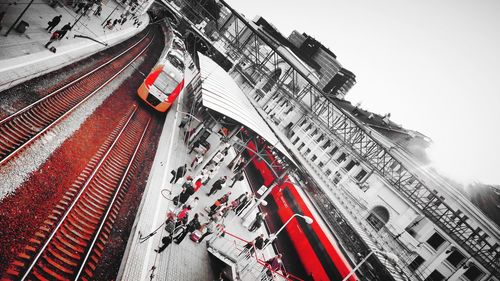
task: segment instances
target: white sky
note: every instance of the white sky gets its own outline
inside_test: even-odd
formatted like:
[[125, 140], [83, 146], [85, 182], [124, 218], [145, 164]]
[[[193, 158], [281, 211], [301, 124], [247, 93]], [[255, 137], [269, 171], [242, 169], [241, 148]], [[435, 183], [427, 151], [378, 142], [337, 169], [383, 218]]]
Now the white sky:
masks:
[[294, 1], [274, 0], [227, 0], [230, 5], [250, 19], [260, 14], [274, 25], [287, 37], [293, 29], [304, 32], [316, 38], [336, 54], [339, 62], [357, 75], [357, 83], [345, 97], [353, 103], [362, 102], [362, 107], [380, 114], [391, 113], [391, 119], [409, 129], [418, 130], [434, 140], [430, 153], [437, 168], [453, 179], [465, 182], [476, 180], [492, 184], [500, 184], [500, 0], [424, 0], [412, 1], [390, 0], [360, 0], [348, 1], [328, 0]]

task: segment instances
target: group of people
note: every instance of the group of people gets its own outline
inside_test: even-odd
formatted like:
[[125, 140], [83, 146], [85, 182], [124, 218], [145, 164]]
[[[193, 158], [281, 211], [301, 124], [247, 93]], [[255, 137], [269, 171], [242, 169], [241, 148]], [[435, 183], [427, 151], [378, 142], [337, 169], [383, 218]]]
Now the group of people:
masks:
[[[222, 149], [216, 153], [200, 171], [198, 175], [194, 177], [187, 175], [188, 171], [197, 169], [204, 161], [207, 150], [201, 149], [201, 142], [195, 141], [190, 148], [189, 154], [196, 150], [196, 154], [190, 164], [184, 164], [171, 171], [172, 177], [169, 183], [176, 184], [180, 179], [185, 178], [179, 194], [172, 199], [177, 207], [178, 213], [169, 214], [165, 224], [166, 236], [162, 238], [162, 245], [156, 250], [159, 254], [172, 242], [180, 244], [188, 234], [193, 242], [200, 243], [206, 237], [216, 232], [220, 235], [224, 235], [224, 220], [231, 211], [237, 216], [242, 215], [255, 199], [255, 194], [246, 192], [231, 200], [232, 191], [228, 191], [219, 197], [210, 205], [204, 208], [206, 213], [195, 213], [192, 219], [188, 222], [189, 213], [196, 207], [199, 199], [195, 194], [202, 187], [207, 185], [217, 174], [228, 152], [230, 146], [224, 143]], [[226, 187], [231, 188], [239, 181], [245, 180], [244, 169], [248, 162], [241, 156], [229, 166], [234, 174], [229, 181], [228, 176], [222, 176], [215, 180], [206, 194], [209, 198]], [[270, 240], [264, 238], [264, 234], [260, 234], [253, 240], [248, 242], [240, 254], [248, 258], [254, 254], [256, 249], [263, 250]], [[266, 261], [261, 274], [271, 276], [276, 270], [282, 270], [285, 274], [281, 258], [281, 253]], [[253, 232], [261, 227], [266, 217], [266, 213], [258, 212], [248, 230]], [[188, 122], [187, 118], [178, 126], [183, 129]], [[201, 216], [208, 217], [208, 221], [204, 223], [199, 222]]]
[[[67, 32], [71, 30], [72, 27], [70, 23], [65, 24], [62, 28], [57, 30], [53, 32], [49, 40], [45, 45], [45, 48], [49, 48], [50, 45], [54, 42], [58, 40], [61, 40], [65, 36]], [[59, 16], [55, 16], [52, 20], [48, 22], [48, 25], [46, 29], [50, 34], [54, 28], [61, 22], [62, 15], [57, 15]]]

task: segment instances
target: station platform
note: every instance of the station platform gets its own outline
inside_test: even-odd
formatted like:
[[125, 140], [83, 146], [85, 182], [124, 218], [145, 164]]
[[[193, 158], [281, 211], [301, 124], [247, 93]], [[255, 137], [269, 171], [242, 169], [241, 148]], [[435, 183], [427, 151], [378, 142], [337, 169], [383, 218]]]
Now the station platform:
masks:
[[[127, 12], [128, 6], [112, 0], [103, 2], [100, 15], [94, 15], [97, 5], [88, 10], [85, 16], [82, 12], [76, 13], [76, 9], [69, 5], [61, 5], [53, 7], [48, 3], [51, 1], [36, 0], [27, 8], [29, 1], [15, 0], [0, 4], [0, 12], [6, 12], [1, 21], [0, 40], [0, 91], [4, 90], [26, 81], [68, 65], [121, 42], [142, 31], [149, 23], [149, 18], [147, 14], [138, 16], [136, 22], [133, 13]], [[63, 39], [53, 42], [50, 46], [57, 48], [55, 53], [44, 47], [50, 38], [52, 33], [46, 30], [49, 21], [61, 14], [61, 21], [52, 31], [56, 31], [68, 23], [74, 27], [64, 35]], [[122, 24], [118, 23], [111, 29], [102, 25], [109, 19], [113, 20], [121, 18], [121, 15], [127, 15], [127, 20]], [[22, 22], [29, 24], [25, 30], [16, 28]], [[13, 26], [14, 22], [22, 14], [21, 19]], [[8, 34], [6, 33], [13, 27]]]
[[[196, 152], [190, 152], [183, 140], [185, 130], [178, 128], [184, 112], [190, 112], [184, 105], [185, 95], [181, 94], [167, 114], [159, 145], [142, 200], [124, 255], [117, 279], [122, 280], [216, 280], [220, 274], [217, 267], [213, 267], [209, 255], [208, 242], [215, 238], [215, 234], [210, 235], [199, 244], [192, 241], [187, 237], [179, 244], [171, 243], [165, 251], [158, 253], [154, 251], [162, 244], [161, 239], [167, 234], [163, 227], [159, 227], [165, 222], [167, 213], [179, 210], [173, 203], [171, 199], [181, 192], [182, 179], [175, 184], [169, 183], [172, 176], [171, 171], [176, 169], [180, 166], [187, 164], [189, 168]], [[245, 192], [252, 192], [247, 180], [236, 182], [232, 188], [228, 187], [234, 174], [226, 165], [237, 155], [231, 148], [219, 171], [207, 184], [202, 186], [192, 197], [198, 197], [199, 201], [197, 207], [189, 212], [190, 219], [198, 212], [201, 225], [209, 220], [205, 207], [210, 207], [218, 198], [231, 191], [229, 202], [235, 199]], [[231, 211], [227, 217], [219, 223], [223, 224], [227, 232], [241, 241], [251, 241], [262, 233], [267, 239], [268, 235], [263, 227], [252, 233], [247, 228], [249, 223], [255, 216], [257, 210], [250, 213], [246, 222]], [[190, 176], [194, 178], [200, 174], [202, 168], [221, 147], [220, 135], [213, 133], [207, 140], [211, 145], [205, 156], [204, 162], [194, 169], [190, 168], [184, 177]], [[227, 176], [226, 186], [214, 195], [206, 196], [214, 182], [223, 176]], [[261, 259], [270, 258], [276, 254], [271, 246], [258, 253]], [[193, 78], [196, 67], [194, 71], [187, 69], [185, 74], [186, 84]], [[145, 241], [140, 238], [153, 234]]]

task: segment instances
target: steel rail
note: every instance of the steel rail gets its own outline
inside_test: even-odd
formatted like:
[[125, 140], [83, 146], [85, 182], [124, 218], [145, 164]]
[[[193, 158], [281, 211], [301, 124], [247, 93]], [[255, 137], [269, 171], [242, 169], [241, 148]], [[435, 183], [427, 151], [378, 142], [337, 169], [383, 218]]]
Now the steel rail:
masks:
[[[102, 84], [98, 88], [93, 91], [86, 97], [67, 111], [65, 113], [49, 124], [43, 129], [21, 145], [14, 150], [4, 158], [0, 162], [0, 166], [6, 162], [21, 150], [30, 144], [40, 136], [50, 129], [62, 119], [64, 118], [76, 109], [80, 105], [86, 101], [90, 98], [96, 93], [108, 84], [134, 62], [146, 51], [151, 44], [152, 44], [153, 40], [151, 40], [145, 48], [138, 54], [127, 64], [120, 70]], [[154, 40], [154, 35], [153, 38]]]
[[38, 261], [45, 250], [51, 242], [53, 238], [56, 234], [80, 198], [89, 185], [91, 181], [95, 176], [100, 169], [100, 168], [108, 158], [109, 155], [118, 142], [121, 136], [129, 124], [132, 118], [138, 110], [136, 106], [118, 134], [115, 139], [94, 169], [91, 175], [87, 179], [77, 195], [74, 199], [72, 203], [68, 208], [56, 226], [52, 231], [49, 237], [41, 248], [38, 253], [35, 257], [31, 262], [30, 266], [28, 267], [21, 280], [26, 280], [29, 274]]
[[87, 261], [91, 254], [95, 244], [107, 220], [108, 216], [111, 211], [115, 201], [121, 190], [134, 160], [135, 160], [138, 151], [141, 145], [147, 130], [151, 121], [151, 117], [147, 123], [144, 129], [140, 139], [125, 171], [123, 175], [116, 191], [108, 207], [106, 212], [103, 217], [98, 229], [97, 230], [92, 241], [88, 247], [87, 254], [81, 262], [77, 274], [73, 280], [78, 280], [84, 269]]

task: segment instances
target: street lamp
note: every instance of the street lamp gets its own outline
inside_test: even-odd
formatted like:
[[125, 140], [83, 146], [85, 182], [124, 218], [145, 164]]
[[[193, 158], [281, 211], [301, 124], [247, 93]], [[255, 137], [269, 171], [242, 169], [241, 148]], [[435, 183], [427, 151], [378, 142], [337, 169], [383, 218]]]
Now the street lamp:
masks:
[[293, 218], [297, 216], [303, 218], [307, 224], [311, 224], [313, 223], [313, 219], [307, 216], [295, 213], [294, 213], [276, 233], [270, 235], [268, 243], [263, 247], [263, 249], [267, 247], [269, 245], [276, 239], [279, 234], [287, 225]]
[[362, 261], [358, 263], [354, 269], [352, 269], [348, 275], [341, 280], [343, 281], [347, 281], [355, 272], [357, 270], [361, 267], [361, 265], [365, 263], [371, 255], [377, 252], [383, 255], [387, 258], [391, 260], [395, 263], [397, 263], [399, 260], [397, 256], [393, 253], [389, 252], [385, 252], [377, 250], [372, 250]]

